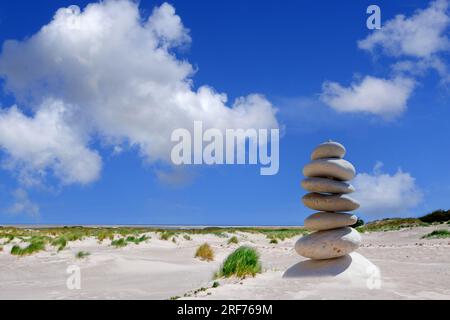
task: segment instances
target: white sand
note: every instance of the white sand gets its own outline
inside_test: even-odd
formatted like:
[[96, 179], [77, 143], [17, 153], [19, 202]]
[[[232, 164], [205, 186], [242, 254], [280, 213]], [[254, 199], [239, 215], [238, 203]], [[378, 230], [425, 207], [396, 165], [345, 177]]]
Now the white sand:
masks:
[[[196, 235], [191, 242], [180, 237], [177, 244], [167, 241], [158, 240], [153, 233], [150, 242], [118, 249], [108, 246], [109, 240], [100, 245], [93, 239], [70, 243], [66, 249], [58, 253], [52, 248], [28, 257], [16, 257], [9, 254], [11, 245], [6, 245], [0, 255], [0, 299], [106, 299], [166, 299], [187, 294], [189, 298], [214, 299], [436, 299], [450, 299], [450, 239], [424, 240], [419, 237], [435, 229], [449, 229], [447, 225], [397, 231], [362, 234], [364, 244], [350, 260], [342, 261], [329, 272], [325, 276], [303, 271], [309, 263], [295, 253], [293, 247], [296, 237], [272, 246], [264, 235], [237, 233], [242, 245], [251, 245], [260, 251], [264, 272], [253, 278], [220, 280], [219, 288], [211, 288], [213, 275], [227, 255], [239, 246], [226, 244], [227, 239], [211, 235]], [[205, 242], [211, 244], [217, 254], [214, 262], [204, 262], [193, 258], [196, 247]], [[81, 271], [81, 290], [67, 290], [66, 281], [69, 276], [66, 272], [69, 265], [78, 265]], [[84, 259], [75, 259], [75, 254], [80, 250], [91, 252], [90, 256]], [[193, 293], [203, 287], [210, 289]], [[376, 266], [380, 272], [379, 280], [376, 273]], [[299, 262], [303, 272], [298, 274]]]

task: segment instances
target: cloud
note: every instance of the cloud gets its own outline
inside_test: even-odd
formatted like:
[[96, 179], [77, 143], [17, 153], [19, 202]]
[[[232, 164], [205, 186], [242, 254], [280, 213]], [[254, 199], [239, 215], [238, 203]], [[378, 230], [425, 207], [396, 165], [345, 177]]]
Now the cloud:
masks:
[[101, 170], [101, 160], [98, 152], [93, 149], [93, 142], [111, 146], [113, 150], [137, 149], [146, 162], [169, 161], [171, 148], [170, 133], [177, 128], [192, 128], [194, 120], [202, 120], [205, 128], [212, 127], [224, 130], [228, 128], [277, 128], [276, 110], [268, 100], [259, 94], [250, 94], [227, 105], [227, 96], [205, 85], [195, 89], [192, 80], [194, 69], [190, 63], [177, 57], [176, 50], [190, 43], [190, 35], [172, 6], [166, 3], [154, 9], [149, 18], [145, 19], [140, 13], [138, 4], [130, 0], [109, 0], [88, 5], [83, 11], [76, 6], [59, 9], [50, 23], [42, 27], [38, 33], [22, 41], [8, 41], [4, 43], [0, 59], [0, 75], [5, 81], [5, 89], [16, 97], [20, 105], [26, 105], [26, 109], [16, 106], [2, 112], [0, 123], [0, 145], [13, 164], [17, 160], [22, 171], [39, 176], [51, 171], [65, 183], [88, 183], [98, 178]]
[[27, 192], [23, 189], [19, 189], [15, 190], [13, 195], [15, 200], [14, 204], [10, 207], [6, 211], [13, 214], [26, 214], [35, 217], [39, 216], [39, 212], [40, 210], [39, 206], [31, 201], [28, 196]]
[[450, 18], [448, 15], [448, 4], [447, 0], [438, 0], [430, 3], [428, 8], [422, 10], [418, 10], [410, 18], [400, 14], [387, 21], [380, 29], [373, 32], [364, 39], [358, 42], [358, 47], [362, 49], [374, 52], [379, 49], [386, 55], [397, 57], [406, 56], [420, 58], [428, 58], [442, 51], [447, 51], [450, 47], [450, 43], [446, 33], [450, 23]]
[[342, 87], [339, 83], [326, 81], [322, 86], [322, 93], [320, 97], [322, 101], [334, 109], [340, 112], [363, 112], [378, 115], [387, 118], [391, 118], [400, 114], [406, 109], [408, 100], [413, 90], [415, 83], [413, 79], [400, 77], [392, 79], [384, 79], [367, 76], [358, 83], [354, 83], [349, 87]]
[[373, 31], [363, 40], [358, 41], [358, 47], [375, 55], [379, 53], [393, 59], [391, 69], [393, 74], [386, 79], [378, 77], [366, 76], [358, 83], [354, 83], [349, 87], [345, 87], [335, 82], [327, 81], [323, 83], [321, 98], [324, 103], [341, 112], [360, 112], [378, 115], [388, 119], [398, 116], [407, 109], [407, 103], [416, 86], [418, 77], [424, 75], [429, 70], [435, 70], [441, 78], [442, 83], [448, 83], [450, 79], [447, 66], [441, 54], [450, 50], [450, 42], [447, 36], [450, 23], [447, 0], [438, 0], [430, 3], [428, 8], [416, 11], [412, 16], [398, 15], [384, 23], [381, 29]]
[[415, 178], [408, 173], [404, 172], [400, 169], [393, 175], [388, 174], [381, 171], [383, 164], [379, 161], [375, 166], [372, 174], [366, 173], [361, 173], [356, 176], [353, 182], [356, 191], [353, 195], [361, 204], [360, 211], [365, 214], [373, 218], [388, 217], [397, 217], [402, 215], [411, 216], [408, 210], [417, 206], [423, 200], [423, 193], [416, 184]]
[[36, 183], [44, 175], [47, 168], [51, 169], [58, 178], [65, 184], [70, 184], [75, 182], [83, 184], [91, 182], [98, 178], [101, 166], [101, 159], [97, 152], [87, 148], [82, 135], [78, 133], [74, 127], [68, 125], [69, 120], [68, 109], [62, 102], [49, 100], [44, 102], [33, 117], [26, 116], [15, 106], [0, 112], [0, 146], [8, 152], [8, 157], [3, 160], [3, 167], [13, 170], [17, 170], [22, 184], [30, 186]]

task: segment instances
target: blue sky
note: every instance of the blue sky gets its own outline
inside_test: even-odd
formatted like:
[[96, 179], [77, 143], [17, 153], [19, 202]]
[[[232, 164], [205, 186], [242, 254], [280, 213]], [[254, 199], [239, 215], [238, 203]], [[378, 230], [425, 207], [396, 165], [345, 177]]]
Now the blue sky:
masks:
[[[276, 120], [284, 129], [280, 144], [280, 172], [274, 176], [260, 176], [258, 166], [192, 166], [176, 172], [163, 160], [151, 160], [159, 151], [148, 146], [133, 124], [121, 122], [127, 115], [117, 113], [117, 119], [109, 120], [108, 97], [137, 102], [123, 93], [114, 97], [114, 84], [163, 79], [171, 84], [181, 71], [170, 65], [161, 65], [162, 75], [145, 74], [137, 76], [127, 66], [134, 68], [133, 60], [110, 51], [96, 51], [96, 40], [105, 41], [133, 57], [145, 38], [127, 42], [115, 34], [103, 36], [90, 42], [81, 37], [61, 37], [57, 48], [45, 45], [60, 33], [44, 33], [30, 45], [28, 39], [51, 22], [57, 9], [76, 4], [82, 10], [90, 1], [1, 1], [0, 8], [0, 44], [11, 38], [18, 41], [19, 49], [3, 47], [0, 63], [2, 117], [0, 121], [0, 138], [2, 169], [0, 173], [0, 223], [119, 224], [159, 224], [298, 225], [312, 212], [301, 204], [301, 168], [308, 162], [311, 149], [328, 138], [342, 142], [348, 150], [346, 158], [354, 164], [360, 174], [354, 183], [362, 188], [356, 196], [363, 204], [359, 215], [368, 220], [391, 216], [417, 216], [439, 208], [447, 209], [450, 190], [448, 163], [450, 134], [447, 128], [450, 113], [447, 69], [448, 51], [449, 14], [444, 1], [379, 1], [383, 27], [379, 36], [366, 27], [368, 1], [349, 2], [325, 1], [172, 1], [160, 17], [170, 20], [172, 29], [161, 36], [176, 59], [190, 64], [195, 72], [187, 77], [193, 81], [193, 92], [205, 85], [228, 96], [228, 107], [236, 98], [254, 93], [262, 94], [277, 109]], [[61, 145], [53, 150], [46, 144], [36, 151], [48, 130], [38, 131], [40, 121], [48, 114], [42, 101], [50, 96], [71, 108], [93, 111], [71, 119], [64, 133], [55, 132]], [[57, 59], [69, 61], [64, 39], [92, 54], [82, 57], [87, 69], [54, 64]], [[98, 90], [86, 93], [74, 84], [87, 82], [83, 74], [109, 76], [112, 84], [97, 83]], [[142, 1], [139, 5], [141, 18], [144, 22], [163, 1]], [[174, 118], [173, 113], [161, 110], [148, 127], [157, 127]], [[36, 163], [38, 157], [54, 151], [57, 159]], [[24, 144], [23, 133], [36, 136], [36, 143]], [[66, 148], [80, 150], [81, 160], [72, 154], [67, 158]], [[168, 171], [179, 183], [168, 183], [162, 177]], [[87, 162], [81, 173], [67, 166], [76, 166], [82, 160]], [[142, 67], [153, 62], [154, 56], [141, 58]], [[88, 60], [95, 55], [104, 67]], [[172, 5], [181, 20], [173, 19]], [[52, 28], [65, 33], [65, 25]], [[108, 75], [108, 65], [117, 72]], [[43, 84], [44, 78], [58, 81]], [[20, 112], [10, 111], [14, 103]], [[406, 16], [392, 21], [398, 13]], [[149, 130], [150, 142], [156, 134]], [[35, 128], [19, 130], [21, 125]]]

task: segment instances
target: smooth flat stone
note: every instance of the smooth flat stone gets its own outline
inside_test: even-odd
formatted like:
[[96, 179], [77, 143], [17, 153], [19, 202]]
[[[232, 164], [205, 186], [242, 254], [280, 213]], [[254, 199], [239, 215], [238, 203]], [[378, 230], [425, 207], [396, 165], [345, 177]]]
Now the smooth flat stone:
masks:
[[327, 193], [337, 193], [346, 194], [351, 193], [355, 191], [354, 187], [350, 184], [346, 182], [338, 181], [325, 178], [320, 178], [314, 177], [312, 178], [306, 178], [301, 182], [301, 186], [306, 190], [310, 192]]
[[322, 159], [314, 160], [307, 164], [303, 169], [303, 175], [307, 177], [319, 177], [332, 178], [344, 181], [353, 179], [356, 173], [354, 166], [349, 162], [343, 159], [333, 159], [330, 158], [326, 159]]
[[338, 212], [352, 211], [358, 209], [360, 206], [359, 202], [349, 196], [345, 195], [334, 194], [328, 195], [317, 193], [309, 193], [304, 195], [302, 199], [304, 205], [311, 209], [319, 211]]
[[346, 213], [326, 212], [320, 212], [312, 214], [305, 219], [304, 224], [305, 228], [312, 231], [316, 231], [334, 229], [354, 225], [357, 221], [357, 217], [358, 216]]
[[335, 258], [346, 255], [358, 249], [361, 243], [361, 236], [355, 229], [348, 227], [330, 230], [318, 231], [302, 237], [295, 243], [295, 249], [298, 254], [305, 257], [317, 260]]
[[314, 160], [326, 158], [343, 158], [346, 152], [346, 151], [345, 147], [341, 144], [336, 142], [330, 141], [321, 144], [314, 149], [311, 155], [311, 160]]

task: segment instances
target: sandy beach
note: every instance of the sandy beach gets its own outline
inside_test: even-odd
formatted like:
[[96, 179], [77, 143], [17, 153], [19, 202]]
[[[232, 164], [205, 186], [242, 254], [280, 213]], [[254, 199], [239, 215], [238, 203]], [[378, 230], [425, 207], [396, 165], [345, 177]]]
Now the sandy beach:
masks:
[[[138, 245], [131, 244], [123, 248], [111, 247], [108, 242], [99, 243], [93, 238], [72, 242], [63, 250], [58, 253], [53, 247], [29, 256], [18, 257], [10, 254], [12, 244], [5, 244], [0, 254], [0, 299], [168, 299], [172, 298], [191, 299], [385, 299], [450, 299], [450, 239], [420, 239], [424, 235], [436, 229], [450, 229], [448, 224], [383, 232], [362, 233], [363, 245], [357, 252], [378, 267], [380, 273], [379, 286], [367, 286], [370, 281], [370, 270], [367, 279], [352, 279], [352, 273], [344, 273], [325, 277], [286, 277], [286, 271], [305, 259], [297, 255], [293, 247], [298, 236], [272, 245], [266, 236], [257, 233], [235, 232], [240, 244], [227, 244], [228, 238], [210, 234], [192, 235], [190, 241], [178, 235], [176, 242], [160, 240], [155, 232], [147, 233], [152, 238]], [[227, 256], [241, 245], [253, 246], [260, 254], [263, 270], [261, 274], [243, 279], [234, 278], [213, 280], [213, 276]], [[197, 247], [207, 241], [215, 251], [215, 259], [211, 262], [201, 261], [193, 257]], [[67, 268], [75, 265], [81, 269], [81, 289], [68, 290], [66, 283], [69, 276]], [[81, 250], [91, 254], [85, 258], [79, 260], [74, 256]], [[218, 281], [219, 287], [212, 288], [214, 281]]]

